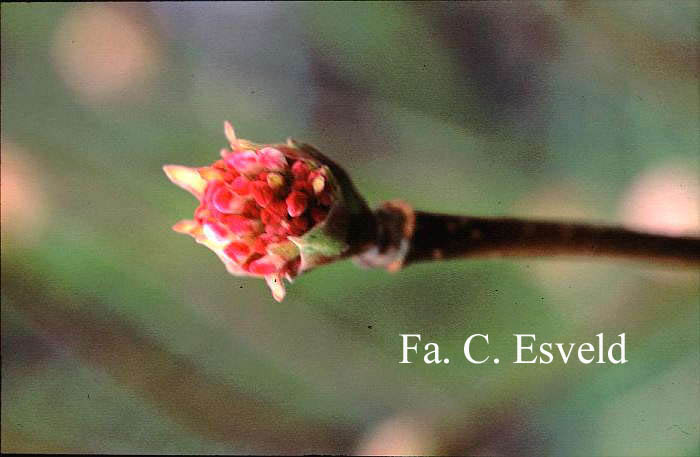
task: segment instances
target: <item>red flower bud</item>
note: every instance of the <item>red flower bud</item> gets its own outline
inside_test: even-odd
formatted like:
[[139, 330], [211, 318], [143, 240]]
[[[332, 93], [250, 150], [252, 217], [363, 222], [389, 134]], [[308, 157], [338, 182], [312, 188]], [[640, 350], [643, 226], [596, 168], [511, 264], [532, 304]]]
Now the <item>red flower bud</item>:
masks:
[[293, 175], [295, 179], [300, 180], [305, 180], [310, 170], [309, 166], [305, 162], [301, 160], [296, 160], [292, 166], [291, 170]]
[[275, 265], [265, 258], [261, 258], [250, 263], [248, 269], [252, 273], [265, 276], [265, 275], [269, 275], [274, 273], [278, 269]]
[[286, 205], [288, 213], [291, 217], [296, 217], [303, 213], [307, 209], [308, 198], [306, 194], [302, 192], [294, 190], [290, 193], [286, 200]]
[[[338, 229], [332, 234], [324, 232], [324, 223], [332, 206], [340, 201], [331, 169], [343, 174], [342, 170], [328, 168], [322, 155], [309, 146], [290, 142], [286, 145], [259, 145], [237, 138], [231, 125], [225, 122], [225, 133], [232, 149], [221, 150], [221, 159], [207, 166], [194, 169], [182, 166], [168, 165], [163, 168], [172, 182], [192, 193], [201, 202], [194, 212], [194, 220], [182, 220], [172, 228], [178, 232], [188, 234], [217, 253], [231, 274], [264, 277], [278, 302], [285, 294], [282, 278], [291, 279], [304, 270], [338, 257], [345, 252], [346, 246], [343, 239], [336, 238]], [[367, 208], [351, 188], [346, 194], [355, 199], [352, 208]], [[313, 236], [306, 237], [313, 230]]]
[[271, 202], [274, 197], [274, 193], [267, 183], [262, 181], [256, 181], [251, 183], [251, 188], [253, 196], [255, 200], [258, 205], [264, 208]]
[[244, 196], [250, 194], [250, 181], [246, 177], [242, 176], [238, 176], [232, 181], [232, 185], [233, 191], [239, 195]]
[[267, 245], [265, 241], [262, 237], [258, 237], [255, 241], [253, 245], [253, 251], [256, 253], [263, 255], [266, 253]]
[[246, 244], [239, 241], [235, 241], [228, 244], [224, 250], [224, 253], [231, 259], [236, 262], [244, 262], [247, 258], [251, 252], [250, 247]]
[[287, 217], [287, 205], [284, 200], [273, 200], [266, 208], [280, 219]]
[[264, 168], [274, 171], [281, 171], [287, 169], [287, 161], [282, 152], [277, 149], [270, 147], [266, 147], [259, 150], [260, 162]]
[[264, 167], [260, 163], [258, 155], [255, 151], [249, 150], [243, 151], [235, 151], [225, 157], [224, 160], [229, 166], [235, 169], [239, 173], [248, 175], [255, 174], [261, 171]]
[[241, 209], [244, 202], [236, 198], [231, 190], [225, 187], [220, 187], [212, 194], [212, 201], [215, 208], [222, 213], [235, 213], [237, 209]]
[[227, 215], [221, 218], [225, 225], [236, 235], [252, 235], [259, 231], [261, 226], [258, 222], [240, 215]]

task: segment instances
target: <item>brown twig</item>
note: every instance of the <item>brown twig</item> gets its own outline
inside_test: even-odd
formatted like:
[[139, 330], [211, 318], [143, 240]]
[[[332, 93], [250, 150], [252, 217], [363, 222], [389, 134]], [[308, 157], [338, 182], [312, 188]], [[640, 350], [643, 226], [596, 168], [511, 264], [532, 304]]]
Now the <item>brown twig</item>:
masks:
[[639, 232], [622, 228], [573, 223], [530, 220], [511, 218], [491, 218], [450, 215], [416, 211], [403, 202], [388, 202], [375, 212], [378, 224], [376, 246], [358, 256], [358, 263], [365, 265], [395, 270], [412, 263], [455, 258], [576, 256], [617, 258], [685, 266], [700, 267], [700, 237], [677, 237]]

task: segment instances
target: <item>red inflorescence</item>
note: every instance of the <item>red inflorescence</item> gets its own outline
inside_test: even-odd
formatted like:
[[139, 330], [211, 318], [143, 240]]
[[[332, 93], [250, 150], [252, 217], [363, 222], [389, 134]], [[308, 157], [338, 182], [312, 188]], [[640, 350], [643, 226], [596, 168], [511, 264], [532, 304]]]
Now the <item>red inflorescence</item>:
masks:
[[173, 227], [176, 231], [189, 234], [216, 252], [232, 274], [265, 277], [277, 301], [284, 297], [283, 276], [291, 280], [298, 272], [300, 258], [298, 248], [288, 237], [300, 237], [317, 224], [324, 221], [335, 199], [334, 188], [328, 168], [309, 159], [301, 159], [286, 146], [261, 146], [236, 138], [232, 127], [226, 122], [226, 133], [232, 149], [220, 151], [222, 158], [209, 166], [198, 168], [169, 165], [164, 167], [166, 173], [173, 182], [191, 192], [201, 201], [194, 213], [194, 220], [183, 220]]

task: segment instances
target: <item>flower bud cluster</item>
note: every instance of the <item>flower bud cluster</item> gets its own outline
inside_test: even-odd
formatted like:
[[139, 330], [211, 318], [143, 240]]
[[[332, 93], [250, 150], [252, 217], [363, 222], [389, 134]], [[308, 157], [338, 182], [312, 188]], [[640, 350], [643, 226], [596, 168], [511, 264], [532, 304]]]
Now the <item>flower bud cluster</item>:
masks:
[[192, 193], [201, 202], [194, 213], [194, 219], [180, 221], [172, 228], [178, 232], [188, 234], [214, 251], [226, 265], [229, 272], [235, 275], [265, 277], [275, 297], [280, 302], [285, 292], [282, 277], [290, 280], [297, 275], [301, 259], [298, 247], [289, 237], [300, 237], [325, 220], [336, 198], [336, 187], [328, 168], [310, 158], [299, 156], [292, 147], [284, 145], [259, 145], [236, 138], [231, 124], [225, 123], [225, 131], [231, 148], [221, 150], [221, 159], [208, 166], [195, 168], [167, 164], [164, 169], [171, 181]]

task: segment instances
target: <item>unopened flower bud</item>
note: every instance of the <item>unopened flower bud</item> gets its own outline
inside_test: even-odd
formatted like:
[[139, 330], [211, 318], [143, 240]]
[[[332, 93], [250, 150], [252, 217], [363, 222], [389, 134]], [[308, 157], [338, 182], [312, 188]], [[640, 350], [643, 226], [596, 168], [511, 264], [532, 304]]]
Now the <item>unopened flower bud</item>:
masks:
[[305, 162], [301, 160], [296, 160], [291, 169], [295, 179], [301, 180], [305, 180], [308, 175], [310, 168]]
[[249, 150], [233, 153], [226, 156], [225, 161], [228, 165], [232, 167], [241, 174], [250, 175], [258, 173], [263, 170], [263, 167], [259, 160], [258, 154], [255, 151]]
[[268, 170], [275, 171], [281, 171], [286, 169], [287, 165], [287, 161], [282, 152], [277, 149], [270, 147], [265, 147], [260, 150], [259, 154], [260, 158], [260, 162], [263, 167]]
[[286, 200], [286, 207], [288, 214], [292, 217], [296, 217], [302, 214], [306, 210], [308, 202], [308, 198], [306, 194], [302, 192], [294, 190], [290, 193]]
[[221, 151], [221, 159], [208, 166], [195, 168], [166, 164], [164, 171], [172, 182], [192, 193], [201, 202], [194, 212], [194, 219], [180, 221], [172, 227], [177, 232], [191, 235], [198, 242], [212, 249], [224, 263], [230, 273], [235, 275], [264, 277], [276, 300], [281, 301], [285, 293], [283, 278], [290, 280], [302, 272], [317, 266], [357, 252], [363, 240], [363, 233], [351, 233], [350, 228], [354, 227], [371, 232], [372, 227], [353, 221], [367, 217], [369, 211], [355, 190], [344, 171], [312, 147], [289, 140], [286, 145], [259, 145], [236, 137], [233, 127], [226, 121], [224, 130], [231, 149]]
[[250, 181], [246, 177], [242, 176], [237, 176], [232, 182], [232, 187], [233, 191], [239, 195], [248, 195], [250, 192]]
[[264, 208], [271, 202], [274, 197], [274, 194], [272, 190], [266, 182], [256, 181], [251, 184], [252, 195], [259, 206]]

